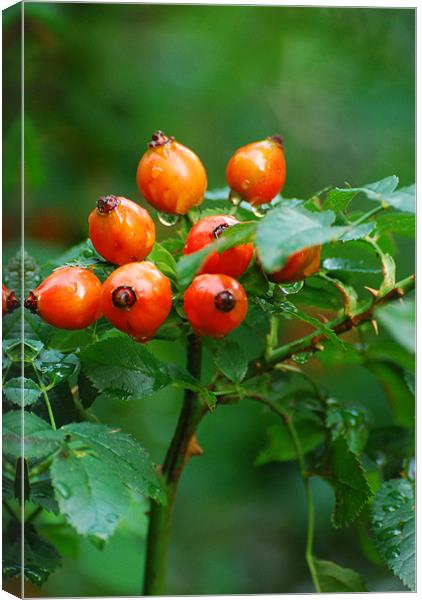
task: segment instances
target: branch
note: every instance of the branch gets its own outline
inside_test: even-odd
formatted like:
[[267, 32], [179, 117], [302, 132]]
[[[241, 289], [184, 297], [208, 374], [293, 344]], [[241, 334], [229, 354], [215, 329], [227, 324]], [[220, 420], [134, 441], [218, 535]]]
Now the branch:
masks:
[[[191, 390], [186, 390], [184, 401], [174, 435], [166, 455], [161, 471], [166, 489], [167, 501], [166, 506], [151, 500], [151, 507], [148, 532], [143, 595], [163, 595], [165, 591], [165, 579], [173, 509], [178, 483], [184, 467], [190, 455], [199, 454], [199, 447], [196, 442], [195, 432], [202, 418], [207, 411], [197, 394]], [[199, 379], [201, 374], [201, 339], [192, 333], [188, 338], [187, 355], [187, 369], [195, 378]]]
[[[364, 323], [373, 320], [374, 316], [374, 311], [382, 305], [399, 298], [414, 290], [415, 286], [415, 276], [412, 275], [397, 283], [395, 287], [383, 294], [372, 290], [373, 299], [371, 300], [351, 315], [344, 315], [327, 323], [326, 326], [333, 330], [338, 335], [339, 335], [359, 326]], [[269, 369], [276, 363], [286, 361], [295, 354], [305, 352], [316, 352], [323, 349], [322, 343], [326, 338], [325, 334], [315, 332], [300, 339], [275, 349], [271, 353], [264, 365], [257, 365], [254, 374], [262, 372]]]

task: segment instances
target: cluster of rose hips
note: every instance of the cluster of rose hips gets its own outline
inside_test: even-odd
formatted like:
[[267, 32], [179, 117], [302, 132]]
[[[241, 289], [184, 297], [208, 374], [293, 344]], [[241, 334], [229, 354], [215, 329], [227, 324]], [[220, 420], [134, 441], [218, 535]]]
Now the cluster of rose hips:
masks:
[[[108, 195], [99, 199], [96, 207], [89, 216], [89, 235], [94, 248], [104, 259], [118, 266], [102, 284], [90, 269], [74, 266], [67, 266], [57, 269], [29, 294], [24, 306], [52, 325], [63, 329], [81, 329], [90, 325], [103, 315], [115, 327], [141, 342], [150, 340], [166, 319], [172, 307], [172, 294], [170, 281], [153, 263], [144, 260], [152, 250], [155, 240], [155, 225], [148, 212], [136, 203], [121, 196]], [[236, 280], [249, 268], [254, 252], [252, 244], [248, 243], [208, 256], [194, 280], [184, 293], [184, 308], [186, 316], [195, 332], [214, 337], [222, 337], [241, 324], [246, 315], [248, 303], [244, 287]], [[136, 178], [139, 189], [146, 200], [158, 210], [175, 215], [183, 215], [203, 201], [207, 185], [207, 177], [204, 167], [197, 154], [158, 130], [154, 135], [139, 163]], [[233, 194], [255, 206], [270, 202], [283, 188], [286, 169], [282, 139], [278, 135], [239, 148], [227, 164], [227, 181]], [[223, 214], [203, 218], [193, 226], [187, 237], [183, 253], [190, 254], [215, 241], [225, 229], [239, 223], [235, 217]], [[319, 268], [320, 247], [303, 250], [291, 256], [283, 268], [268, 276], [275, 282], [290, 282], [299, 280], [315, 272]], [[3, 308], [6, 302], [3, 291]]]

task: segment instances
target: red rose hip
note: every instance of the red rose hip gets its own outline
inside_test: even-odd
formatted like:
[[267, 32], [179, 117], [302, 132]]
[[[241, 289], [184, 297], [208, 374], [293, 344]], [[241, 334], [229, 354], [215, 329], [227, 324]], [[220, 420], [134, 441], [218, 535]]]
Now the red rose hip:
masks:
[[[227, 250], [220, 254], [216, 252], [207, 257], [199, 272], [200, 274], [207, 273], [225, 274], [237, 279], [246, 271], [253, 257], [253, 244], [243, 244]], [[218, 215], [205, 217], [195, 224], [190, 231], [187, 237], [183, 252], [186, 255], [197, 251], [218, 239], [224, 230], [240, 222], [234, 217], [229, 215]]]
[[278, 283], [291, 283], [300, 281], [314, 274], [318, 271], [320, 266], [321, 246], [313, 246], [302, 250], [291, 255], [281, 269], [270, 274], [268, 276], [271, 281]]
[[138, 342], [145, 342], [152, 338], [159, 327], [166, 319], [171, 309], [172, 303], [171, 285], [169, 279], [158, 270], [151, 262], [133, 262], [122, 266], [112, 273], [103, 284], [101, 304], [103, 314], [116, 328], [128, 334]]
[[254, 205], [259, 205], [270, 202], [283, 188], [286, 176], [286, 167], [282, 137], [276, 135], [257, 142], [251, 143], [238, 149], [228, 162], [226, 173], [228, 186], [243, 199]]
[[89, 226], [89, 235], [94, 247], [100, 255], [111, 263], [120, 265], [136, 261], [142, 261], [151, 251], [155, 241], [155, 225], [149, 213], [135, 202], [120, 196], [109, 195], [100, 198], [97, 203], [97, 207], [92, 211], [88, 218]]
[[158, 210], [171, 214], [184, 215], [192, 208], [202, 204], [207, 185], [207, 178], [205, 168], [197, 155], [191, 150], [178, 142], [172, 137], [168, 137], [161, 131], [156, 131], [153, 135], [147, 150], [141, 158], [137, 170], [136, 179], [139, 190], [148, 202]]
[[217, 338], [223, 337], [241, 324], [247, 314], [248, 303], [246, 294], [240, 283], [230, 276], [218, 274], [202, 274], [195, 278], [184, 294], [184, 307], [186, 315], [195, 332]]
[[83, 329], [95, 322], [101, 315], [100, 305], [101, 293], [101, 282], [90, 270], [79, 267], [68, 266], [57, 269], [38, 286], [35, 291], [31, 291], [24, 304], [26, 308], [37, 314], [49, 324], [62, 329]]

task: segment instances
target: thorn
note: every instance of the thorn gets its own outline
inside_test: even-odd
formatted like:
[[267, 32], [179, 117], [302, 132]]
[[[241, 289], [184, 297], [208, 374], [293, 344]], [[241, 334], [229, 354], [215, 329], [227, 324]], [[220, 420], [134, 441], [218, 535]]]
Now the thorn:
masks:
[[324, 345], [321, 343], [317, 343], [315, 346], [316, 349], [320, 351], [323, 351], [324, 349]]
[[374, 319], [370, 321], [376, 335], [380, 334], [379, 333], [379, 330], [377, 321]]
[[372, 288], [368, 286], [364, 286], [365, 289], [375, 298], [377, 298], [379, 294], [379, 291]]
[[322, 313], [317, 313], [317, 315], [321, 320], [324, 323], [328, 323], [329, 321], [329, 320], [326, 315], [320, 314]]
[[202, 448], [199, 444], [195, 434], [193, 434], [190, 439], [186, 450], [186, 459], [188, 459], [192, 456], [200, 456], [204, 454], [204, 452]]

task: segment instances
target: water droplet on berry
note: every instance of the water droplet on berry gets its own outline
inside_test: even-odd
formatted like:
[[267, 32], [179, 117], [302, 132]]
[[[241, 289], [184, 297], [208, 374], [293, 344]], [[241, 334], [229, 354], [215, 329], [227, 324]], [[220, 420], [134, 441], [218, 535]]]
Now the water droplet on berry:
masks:
[[162, 173], [162, 169], [160, 167], [156, 166], [154, 166], [151, 171], [151, 175], [153, 179], [157, 179], [160, 175]]
[[262, 206], [263, 205], [257, 206], [251, 205], [251, 210], [254, 215], [259, 218], [265, 217], [266, 211]]
[[241, 198], [236, 192], [232, 191], [231, 191], [229, 195], [229, 199], [232, 205], [237, 207], [238, 206], [239, 206], [242, 200]]
[[288, 295], [296, 294], [302, 290], [304, 283], [303, 279], [302, 281], [295, 282], [291, 284], [284, 284], [280, 286], [281, 291], [285, 294]]
[[157, 211], [157, 217], [160, 223], [165, 226], [170, 227], [171, 227], [177, 224], [181, 218], [180, 215], [175, 215], [159, 211], [158, 213]]

